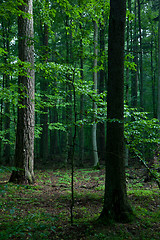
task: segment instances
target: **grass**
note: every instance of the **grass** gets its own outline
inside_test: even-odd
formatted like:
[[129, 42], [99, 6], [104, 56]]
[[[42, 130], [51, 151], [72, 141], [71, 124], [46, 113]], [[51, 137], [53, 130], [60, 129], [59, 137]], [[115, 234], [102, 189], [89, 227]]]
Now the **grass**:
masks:
[[[70, 175], [71, 176], [70, 170], [60, 169], [52, 171], [50, 170], [41, 170], [35, 171], [36, 181], [35, 185], [18, 185], [7, 183], [10, 175], [9, 171], [5, 171], [1, 172], [0, 179], [0, 240], [37, 239], [60, 239], [85, 240], [112, 239], [110, 240], [118, 239], [122, 240], [129, 239], [141, 240], [146, 239], [156, 240], [160, 239], [160, 201], [159, 196], [160, 192], [154, 182], [148, 183], [144, 183], [141, 174], [141, 169], [128, 171], [127, 176], [128, 193], [129, 199], [136, 215], [134, 222], [126, 224], [115, 224], [108, 226], [104, 226], [97, 224], [95, 220], [99, 217], [103, 205], [104, 185], [104, 170], [82, 169], [76, 170], [74, 180], [75, 196], [75, 200], [73, 212], [74, 216], [74, 225], [70, 225], [71, 185]], [[134, 173], [134, 179], [128, 177]]]

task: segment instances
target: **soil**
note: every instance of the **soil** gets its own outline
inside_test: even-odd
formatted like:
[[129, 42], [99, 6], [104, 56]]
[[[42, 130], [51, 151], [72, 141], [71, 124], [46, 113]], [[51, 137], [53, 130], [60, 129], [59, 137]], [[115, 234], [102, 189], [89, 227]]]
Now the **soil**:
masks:
[[97, 220], [102, 210], [103, 205], [104, 185], [104, 169], [97, 170], [89, 169], [76, 169], [74, 173], [74, 194], [73, 219], [71, 219], [71, 207], [73, 203], [71, 200], [71, 171], [66, 169], [40, 170], [35, 171], [35, 176], [36, 182], [32, 185], [17, 185], [8, 183], [10, 172], [2, 173], [0, 177], [0, 193], [2, 197], [0, 203], [0, 239], [75, 239], [76, 240], [91, 239], [160, 239], [160, 208], [159, 189], [155, 182], [144, 182], [144, 169], [137, 169], [131, 168], [127, 170], [127, 176], [128, 196], [136, 216], [133, 222], [124, 224], [118, 223], [114, 223], [108, 226], [98, 223]]

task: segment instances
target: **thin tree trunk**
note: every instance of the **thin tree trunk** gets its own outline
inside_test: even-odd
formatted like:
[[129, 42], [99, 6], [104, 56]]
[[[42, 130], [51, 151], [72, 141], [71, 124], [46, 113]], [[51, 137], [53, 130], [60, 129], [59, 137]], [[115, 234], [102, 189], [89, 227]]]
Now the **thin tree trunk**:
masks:
[[[129, 67], [127, 67], [126, 72], [126, 92], [125, 96], [126, 104], [130, 103], [129, 102]], [[127, 44], [127, 53], [129, 50], [129, 46], [130, 38], [129, 40], [130, 34], [130, 25], [129, 16], [127, 19], [127, 36], [126, 40]], [[131, 0], [128, 0], [128, 8], [130, 12], [131, 10]]]
[[159, 122], [160, 120], [160, 0], [159, 3], [159, 15], [158, 30], [158, 95], [157, 110], [157, 115]]
[[[102, 59], [100, 63], [101, 64], [103, 68], [100, 70], [99, 85], [99, 93], [103, 93], [105, 89], [105, 63], [104, 59], [105, 53], [105, 25], [102, 25], [101, 23], [100, 30], [100, 56]], [[100, 160], [104, 161], [105, 159], [105, 152], [106, 148], [105, 139], [105, 123], [103, 122], [98, 124], [98, 152]]]
[[140, 107], [143, 108], [143, 60], [142, 45], [142, 33], [141, 28], [142, 30], [141, 25], [141, 9], [140, 0], [137, 0], [138, 4], [138, 17], [139, 33], [139, 37], [140, 49], [139, 64], [140, 62], [139, 66], [140, 74], [139, 82], [140, 96]]
[[[48, 158], [48, 153], [49, 149], [48, 142], [48, 107], [45, 106], [41, 111], [43, 111], [43, 114], [40, 115], [40, 122], [42, 129], [42, 133], [40, 139], [40, 157], [45, 163]], [[47, 61], [48, 63], [48, 39], [49, 35], [48, 30], [48, 25], [46, 24], [44, 24], [44, 30], [42, 26], [43, 31], [42, 33], [43, 37], [42, 42], [43, 40], [43, 48], [44, 48], [42, 52], [43, 53], [42, 57], [42, 61], [46, 63]], [[48, 86], [47, 81], [45, 78], [42, 78], [40, 83], [40, 87], [44, 102], [48, 99], [46, 97], [45, 95], [47, 91]]]
[[[80, 130], [80, 158], [79, 165], [82, 166], [83, 166], [84, 158], [84, 127], [83, 122], [84, 106], [84, 96], [83, 93], [80, 97], [80, 119], [82, 120], [82, 124]], [[83, 55], [83, 40], [81, 35], [80, 44], [80, 71], [81, 81], [83, 82], [84, 77], [83, 74], [84, 69], [83, 68], [84, 63], [82, 62], [84, 62]], [[82, 32], [82, 24], [80, 24], [80, 29]]]
[[153, 65], [153, 39], [151, 39], [151, 72], [152, 86], [152, 96], [153, 110], [153, 117], [155, 118], [157, 117], [156, 104], [156, 99], [155, 84], [155, 73]]
[[135, 1], [135, 17], [134, 32], [133, 41], [133, 45], [132, 49], [134, 53], [134, 61], [137, 66], [137, 71], [133, 70], [132, 71], [131, 88], [131, 106], [133, 107], [137, 107], [137, 99], [138, 83], [138, 63], [137, 48], [138, 44], [137, 33], [137, 7], [136, 0]]
[[[93, 105], [93, 109], [94, 113], [92, 131], [92, 137], [93, 151], [94, 167], [98, 166], [99, 162], [98, 157], [97, 140], [97, 128], [96, 117], [97, 105], [94, 101]], [[94, 86], [95, 94], [97, 94], [97, 69], [98, 47], [98, 26], [96, 22], [94, 20], [94, 77], [93, 75]]]
[[[66, 121], [68, 126], [67, 129], [67, 136], [66, 147], [67, 153], [65, 161], [65, 164], [70, 163], [71, 163], [72, 149], [72, 126], [70, 126], [70, 125], [72, 121], [72, 87], [70, 82], [69, 84], [69, 79], [70, 77], [67, 73], [66, 75], [68, 81], [66, 85], [66, 91], [67, 95], [66, 97], [66, 101], [69, 105], [66, 106]], [[69, 36], [66, 31], [66, 63], [69, 64], [73, 63], [72, 52], [71, 48], [72, 44], [72, 36], [71, 34], [69, 39]], [[66, 16], [66, 27], [69, 27], [69, 18], [70, 17]]]
[[[1, 99], [0, 104], [0, 114], [1, 112], [0, 119], [0, 131], [4, 130], [3, 129], [3, 107], [4, 103], [3, 105], [3, 99]], [[2, 140], [0, 137], [0, 162], [2, 165]], [[3, 75], [2, 88], [3, 90], [4, 87], [4, 77]]]
[[[3, 46], [7, 51], [7, 55], [4, 56], [4, 62], [7, 66], [7, 57], [9, 56], [10, 48], [9, 44], [10, 30], [10, 23], [9, 19], [6, 23], [6, 21], [3, 22], [2, 20], [3, 38]], [[10, 140], [10, 102], [7, 100], [6, 99], [4, 106], [4, 130], [6, 131], [5, 136], [6, 139], [9, 140]], [[4, 147], [3, 154], [5, 161], [6, 165], [9, 165], [10, 163], [10, 144], [8, 143], [4, 143]], [[10, 77], [7, 73], [4, 73], [3, 76], [3, 81], [6, 89], [10, 88], [9, 87]]]

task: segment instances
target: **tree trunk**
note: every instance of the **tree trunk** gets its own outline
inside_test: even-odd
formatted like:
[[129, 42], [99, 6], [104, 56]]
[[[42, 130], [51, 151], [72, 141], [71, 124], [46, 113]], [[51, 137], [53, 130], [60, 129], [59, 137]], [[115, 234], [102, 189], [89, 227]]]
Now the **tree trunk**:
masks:
[[[3, 107], [4, 103], [3, 105], [3, 99], [1, 99], [0, 104], [0, 131], [4, 130], [3, 129]], [[2, 164], [2, 140], [0, 137], [0, 164]], [[2, 89], [4, 88], [4, 78], [3, 76]]]
[[[66, 106], [66, 121], [68, 126], [67, 129], [66, 149], [66, 155], [65, 164], [70, 163], [71, 163], [72, 151], [72, 126], [69, 124], [71, 124], [73, 119], [72, 112], [72, 87], [70, 81], [69, 83], [70, 78], [69, 74], [66, 74], [67, 79], [68, 81], [66, 84], [66, 90], [67, 94], [66, 97], [66, 101], [69, 105]], [[66, 63], [69, 64], [73, 64], [72, 46], [72, 35], [70, 32], [70, 36], [69, 36], [66, 31]], [[66, 27], [69, 27], [69, 18], [70, 17], [66, 16], [66, 23], [65, 21]]]
[[[105, 53], [105, 25], [102, 25], [101, 23], [100, 34], [100, 56], [102, 59], [100, 64], [104, 67], [100, 70], [99, 87], [99, 93], [100, 93], [104, 92], [105, 86], [105, 63], [104, 59]], [[106, 148], [105, 141], [105, 123], [103, 122], [98, 124], [98, 152], [100, 160], [104, 161], [105, 159], [105, 152]]]
[[157, 117], [156, 104], [156, 93], [155, 89], [156, 85], [155, 80], [155, 73], [153, 65], [153, 40], [151, 37], [151, 73], [152, 87], [152, 96], [153, 110], [153, 117], [155, 118]]
[[111, 0], [110, 3], [109, 33], [108, 48], [108, 84], [107, 107], [107, 136], [106, 161], [105, 188], [104, 203], [102, 212], [100, 216], [100, 220], [104, 222], [109, 222], [113, 220], [122, 222], [125, 221], [129, 221], [132, 211], [128, 201], [126, 187], [125, 169], [124, 156], [124, 37], [125, 27], [126, 5], [126, 0]]
[[[93, 153], [94, 165], [95, 167], [98, 166], [99, 162], [98, 158], [97, 141], [97, 130], [96, 115], [97, 105], [94, 101], [93, 105], [93, 109], [94, 113], [92, 131], [92, 139], [93, 149]], [[94, 77], [93, 75], [94, 86], [95, 94], [97, 94], [97, 66], [98, 50], [98, 26], [96, 22], [94, 20]]]
[[[7, 66], [7, 58], [9, 57], [10, 49], [9, 43], [10, 31], [10, 23], [9, 19], [8, 21], [3, 20], [5, 21], [2, 21], [3, 40], [3, 46], [7, 51], [7, 53], [4, 57], [4, 62]], [[10, 140], [10, 103], [7, 99], [4, 103], [4, 125], [5, 137], [8, 140]], [[10, 163], [10, 144], [6, 142], [5, 144], [4, 142], [4, 147], [3, 154], [5, 161], [6, 165], [9, 165]], [[5, 86], [6, 90], [7, 89], [9, 88], [10, 78], [9, 74], [5, 73], [3, 75], [3, 82]]]
[[[34, 70], [34, 47], [33, 40], [34, 42], [33, 35], [33, 9], [32, 0], [26, 0], [25, 3], [20, 6], [20, 10], [23, 12], [18, 18], [18, 47], [19, 59], [24, 63], [21, 63], [20, 67], [22, 71], [18, 77], [19, 93], [18, 115], [17, 124], [16, 140], [15, 159], [15, 166], [17, 170], [12, 172], [10, 179], [10, 182], [21, 183], [34, 183], [34, 170], [33, 172], [34, 164], [34, 83], [35, 79]], [[25, 63], [30, 64], [30, 67], [24, 67]], [[28, 19], [23, 13], [29, 14]]]
[[132, 44], [133, 44], [132, 48], [134, 56], [134, 61], [137, 66], [137, 71], [133, 70], [132, 71], [131, 88], [131, 106], [136, 108], [137, 106], [137, 98], [138, 82], [138, 61], [137, 48], [138, 44], [137, 33], [137, 7], [136, 0], [135, 1], [135, 17], [134, 22], [135, 20], [134, 29], [134, 33], [133, 40]]
[[[125, 96], [126, 104], [130, 103], [129, 102], [129, 67], [127, 67], [126, 72], [126, 87], [125, 91], [126, 89], [125, 94], [126, 92]], [[127, 35], [126, 39], [127, 45], [127, 54], [130, 49], [129, 48], [129, 42], [132, 40], [129, 38], [131, 33], [130, 32], [130, 27], [131, 29], [130, 25], [130, 21], [128, 16], [127, 21]], [[131, 0], [128, 0], [128, 8], [130, 12], [131, 10]]]
[[157, 117], [160, 122], [160, 0], [159, 2], [159, 15], [158, 30], [158, 95], [157, 110]]
[[[48, 153], [49, 149], [48, 142], [48, 107], [46, 106], [40, 110], [43, 112], [40, 116], [40, 122], [42, 129], [42, 133], [40, 139], [40, 157], [45, 163], [48, 158]], [[42, 54], [43, 54], [41, 58], [43, 63], [48, 62], [48, 39], [49, 35], [48, 30], [48, 25], [44, 23], [44, 26], [41, 26], [42, 32], [42, 41], [43, 45]], [[42, 96], [44, 103], [47, 99], [45, 95], [47, 91], [48, 85], [48, 80], [43, 77], [40, 82], [40, 87], [43, 98]]]
[[[79, 166], [83, 166], [84, 158], [84, 127], [83, 122], [84, 106], [84, 95], [81, 95], [80, 98], [80, 119], [82, 120], [82, 124], [80, 128], [80, 135], [79, 139], [80, 143], [80, 155]], [[84, 63], [83, 54], [83, 36], [81, 36], [80, 43], [80, 72], [81, 82], [83, 83], [84, 78], [83, 73], [84, 69], [83, 68]], [[80, 22], [80, 29], [82, 32], [82, 25]]]
[[140, 0], [137, 0], [138, 4], [138, 17], [139, 33], [139, 37], [140, 49], [139, 64], [140, 76], [139, 81], [140, 97], [140, 107], [143, 108], [143, 62], [142, 47], [142, 33], [141, 28], [142, 30], [141, 25], [141, 9]]

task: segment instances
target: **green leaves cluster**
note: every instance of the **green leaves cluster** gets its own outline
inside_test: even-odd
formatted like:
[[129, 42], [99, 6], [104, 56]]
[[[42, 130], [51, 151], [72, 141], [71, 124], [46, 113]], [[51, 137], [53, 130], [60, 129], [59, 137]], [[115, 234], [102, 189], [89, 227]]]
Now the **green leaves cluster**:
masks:
[[157, 147], [160, 143], [160, 127], [159, 122], [157, 119], [149, 117], [149, 113], [145, 112], [141, 112], [137, 110], [139, 109], [133, 108], [129, 108], [129, 107], [125, 105], [125, 139], [127, 144], [132, 151], [138, 150], [139, 152], [144, 153], [149, 151], [151, 154], [155, 149], [156, 151]]

